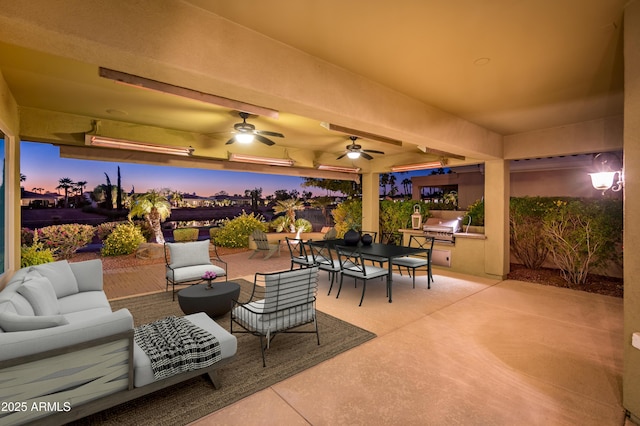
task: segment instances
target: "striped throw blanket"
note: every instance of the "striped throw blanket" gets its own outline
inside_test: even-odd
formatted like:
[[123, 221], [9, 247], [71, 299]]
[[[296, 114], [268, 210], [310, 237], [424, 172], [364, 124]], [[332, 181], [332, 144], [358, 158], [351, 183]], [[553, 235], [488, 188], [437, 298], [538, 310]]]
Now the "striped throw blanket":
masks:
[[191, 371], [209, 366], [221, 359], [220, 345], [216, 337], [182, 317], [172, 316], [141, 326], [135, 328], [134, 337], [135, 341], [151, 360], [152, 369], [156, 380], [167, 378], [182, 372]]

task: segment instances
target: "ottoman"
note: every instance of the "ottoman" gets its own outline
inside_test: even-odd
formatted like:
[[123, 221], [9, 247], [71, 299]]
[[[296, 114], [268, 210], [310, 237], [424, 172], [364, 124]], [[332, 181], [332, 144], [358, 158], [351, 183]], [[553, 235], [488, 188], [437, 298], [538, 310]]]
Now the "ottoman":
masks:
[[178, 301], [181, 309], [186, 315], [195, 313], [202, 312], [213, 318], [222, 316], [229, 312], [233, 301], [238, 299], [240, 291], [240, 287], [237, 283], [225, 281], [226, 282], [215, 283], [211, 289], [204, 285], [193, 285], [178, 292]]

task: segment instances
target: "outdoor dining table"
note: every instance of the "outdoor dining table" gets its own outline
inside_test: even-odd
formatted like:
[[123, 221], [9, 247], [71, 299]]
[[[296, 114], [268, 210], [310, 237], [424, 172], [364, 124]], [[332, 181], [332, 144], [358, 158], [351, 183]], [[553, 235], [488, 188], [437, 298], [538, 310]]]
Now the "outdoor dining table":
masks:
[[[360, 242], [357, 247], [364, 256], [374, 256], [378, 258], [386, 258], [388, 265], [387, 287], [389, 303], [392, 303], [392, 266], [393, 268], [392, 260], [396, 258], [428, 252], [429, 248], [409, 247], [400, 245], [396, 245], [377, 243], [373, 243], [369, 245], [364, 245]], [[331, 248], [338, 246], [347, 246], [344, 239], [330, 239], [328, 240], [312, 240], [307, 243], [322, 246], [328, 246]]]

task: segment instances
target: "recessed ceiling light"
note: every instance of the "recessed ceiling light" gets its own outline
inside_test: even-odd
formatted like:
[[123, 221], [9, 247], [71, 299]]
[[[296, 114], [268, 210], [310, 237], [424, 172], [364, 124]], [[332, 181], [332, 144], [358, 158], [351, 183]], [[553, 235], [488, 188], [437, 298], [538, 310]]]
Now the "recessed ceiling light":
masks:
[[474, 61], [474, 65], [479, 66], [483, 66], [489, 63], [491, 59], [490, 58], [482, 57], [483, 58], [479, 58]]

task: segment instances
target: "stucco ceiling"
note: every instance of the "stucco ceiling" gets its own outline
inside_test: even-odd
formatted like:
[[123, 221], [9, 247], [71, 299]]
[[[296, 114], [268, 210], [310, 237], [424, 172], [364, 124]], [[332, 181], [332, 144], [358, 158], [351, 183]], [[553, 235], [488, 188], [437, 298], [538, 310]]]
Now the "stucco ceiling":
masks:
[[[405, 0], [398, 2], [359, 0], [296, 1], [292, 0], [244, 0], [240, 2], [205, 0], [183, 0], [206, 13], [212, 13], [341, 68], [502, 135], [508, 135], [623, 114], [622, 16], [624, 0], [495, 0], [489, 1], [463, 0], [452, 2], [429, 0]], [[21, 36], [4, 37], [0, 28], [0, 70], [18, 104], [24, 107], [115, 121], [128, 125], [155, 126], [192, 134], [200, 155], [219, 157], [233, 124], [240, 121], [235, 110], [180, 97], [118, 85], [97, 75], [98, 64], [70, 55], [59, 55], [44, 42], [37, 49], [29, 43], [15, 43]], [[281, 110], [278, 120], [262, 116], [249, 119], [259, 128], [284, 133], [286, 138], [276, 140], [276, 147], [257, 146], [248, 151], [275, 156], [286, 156], [297, 150], [308, 150], [315, 161], [350, 166], [350, 161], [334, 161], [348, 143], [347, 136], [320, 127], [318, 118], [310, 119]], [[420, 152], [415, 147], [399, 146], [364, 139], [363, 148], [385, 151], [387, 157], [402, 156], [405, 163]], [[63, 143], [91, 130], [91, 126], [80, 128], [72, 122], [61, 131], [57, 122], [57, 133]], [[22, 137], [33, 137], [26, 129]], [[234, 46], [241, 55], [243, 46]]]

